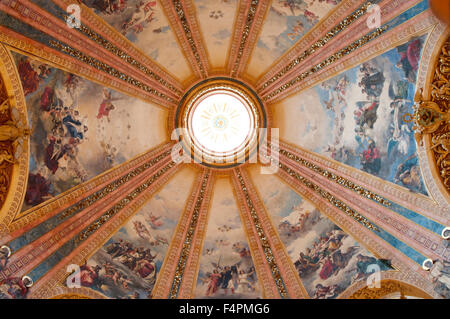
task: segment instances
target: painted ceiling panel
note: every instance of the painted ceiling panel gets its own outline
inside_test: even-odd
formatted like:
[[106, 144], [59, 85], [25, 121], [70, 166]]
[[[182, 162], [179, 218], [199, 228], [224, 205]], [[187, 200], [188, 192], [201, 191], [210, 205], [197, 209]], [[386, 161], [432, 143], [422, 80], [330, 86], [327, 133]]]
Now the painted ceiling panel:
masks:
[[[0, 1], [0, 79], [4, 84], [0, 105], [3, 150], [0, 156], [0, 288], [0, 298], [50, 298], [68, 289], [63, 280], [78, 277], [65, 271], [71, 263], [81, 266], [81, 295], [125, 299], [193, 297], [203, 299], [284, 297], [326, 299], [361, 296], [380, 276], [385, 282], [403, 281], [433, 297], [448, 297], [450, 248], [444, 238], [448, 238], [448, 204], [440, 186], [448, 174], [448, 137], [445, 113], [448, 109], [448, 40], [448, 29], [434, 18], [426, 0], [382, 1], [384, 15], [387, 11], [390, 21], [367, 35], [364, 18], [334, 38], [344, 48], [319, 64], [330, 48], [320, 46], [296, 58], [270, 73], [273, 78], [262, 81], [261, 77], [321, 22], [327, 23], [329, 36], [348, 20], [331, 22], [327, 17], [341, 4], [341, 0], [275, 0], [269, 1], [217, 0], [82, 0], [81, 20], [88, 28], [78, 28], [66, 23], [66, 0]], [[188, 164], [189, 156], [175, 160], [175, 155], [189, 155], [189, 150], [205, 147], [195, 111], [202, 113], [200, 91], [208, 87], [209, 98], [255, 86], [266, 104], [243, 98], [245, 113], [252, 113], [252, 122], [280, 129], [280, 152], [265, 156], [263, 141], [242, 143], [250, 152], [260, 150], [260, 160], [274, 164], [278, 171], [264, 170], [264, 163], [232, 163], [233, 169], [218, 165], [223, 143], [207, 145], [215, 154], [216, 163], [204, 161]], [[186, 126], [194, 146], [176, 150], [169, 141], [170, 127]], [[30, 128], [30, 159], [18, 156], [29, 134], [14, 114], [14, 108], [27, 112]], [[236, 115], [226, 119], [214, 117], [211, 125], [219, 131], [237, 123]], [[175, 108], [184, 88], [196, 75], [204, 78]], [[424, 87], [424, 102], [416, 102], [416, 114], [412, 115], [417, 87]], [[229, 65], [234, 65], [230, 86], [220, 79]], [[436, 131], [424, 133], [424, 146], [413, 135], [424, 128]], [[238, 9], [241, 34], [232, 36]], [[136, 97], [151, 101], [168, 101], [172, 107], [144, 102]], [[148, 57], [170, 73], [179, 83], [148, 61]], [[241, 76], [251, 82], [241, 84], [235, 78]], [[9, 289], [21, 282], [21, 291]], [[241, 134], [244, 125], [232, 129]], [[120, 165], [135, 157], [132, 165]], [[297, 62], [304, 61], [296, 75]], [[143, 52], [132, 52], [131, 44]], [[19, 77], [26, 97], [21, 95]]]
[[311, 298], [320, 299], [330, 299], [335, 298], [353, 283], [362, 280], [367, 280], [375, 268], [380, 271], [392, 270], [389, 261], [376, 259], [375, 257], [324, 215], [311, 203], [302, 198], [274, 175], [264, 175], [259, 173], [259, 168], [255, 167], [249, 171], [258, 189], [271, 218], [277, 229], [290, 257], [298, 272], [303, 284]]
[[202, 255], [200, 261], [200, 267], [195, 294], [197, 298], [257, 298], [261, 297], [261, 293], [252, 258], [250, 254], [247, 238], [244, 232], [230, 181], [228, 178], [218, 178], [215, 183], [207, 231]]
[[[142, 299], [149, 298], [159, 273], [172, 237], [193, 185], [197, 170], [187, 167], [182, 170], [160, 191], [128, 222], [100, 249], [89, 259], [86, 265], [81, 267], [85, 275], [81, 280], [82, 285], [99, 291], [109, 297], [116, 298], [131, 298]], [[91, 271], [97, 272], [94, 277]]]
[[280, 139], [308, 149], [407, 188], [417, 193], [428, 194], [422, 179], [416, 152], [416, 143], [414, 138], [413, 123], [406, 122], [407, 114], [413, 113], [414, 96], [417, 71], [421, 56], [421, 50], [426, 39], [424, 35], [399, 46], [375, 58], [301, 93], [290, 97], [273, 106], [274, 126], [280, 128]]
[[274, 0], [266, 18], [258, 41], [248, 66], [247, 72], [254, 78], [258, 78], [271, 65], [286, 52], [314, 26], [334, 8], [342, 0], [329, 0], [325, 1], [321, 0]]
[[30, 167], [27, 195], [22, 209], [25, 210], [65, 191], [157, 145], [167, 141], [166, 125], [168, 110], [143, 102], [68, 73], [17, 53], [13, 53], [20, 75], [26, 98], [29, 122], [32, 129]]
[[159, 1], [149, 0], [129, 0], [117, 2], [113, 5], [108, 5], [109, 1], [87, 0], [81, 1], [92, 9], [96, 13], [150, 57], [164, 67], [176, 78], [182, 81], [190, 77], [192, 72], [179, 46]]
[[223, 69], [226, 67], [228, 51], [236, 13], [238, 0], [196, 0], [194, 1], [197, 13], [197, 18], [199, 22], [201, 31], [203, 35], [211, 66], [215, 69]]

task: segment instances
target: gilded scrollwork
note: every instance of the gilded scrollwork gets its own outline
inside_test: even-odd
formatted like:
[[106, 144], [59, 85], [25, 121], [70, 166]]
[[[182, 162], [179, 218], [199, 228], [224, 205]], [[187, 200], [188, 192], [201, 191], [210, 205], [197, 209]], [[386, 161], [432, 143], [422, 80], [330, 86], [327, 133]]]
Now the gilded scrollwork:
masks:
[[431, 144], [430, 149], [434, 157], [435, 165], [443, 184], [447, 190], [450, 190], [450, 39], [449, 37], [442, 47], [437, 63], [431, 85], [431, 101], [424, 98], [422, 89], [418, 90], [415, 97], [415, 110], [413, 118], [415, 124], [414, 129], [416, 133], [415, 136], [418, 144], [422, 146], [424, 141], [424, 137], [429, 135]]
[[8, 95], [2, 78], [0, 76], [0, 209], [3, 205], [7, 196], [11, 181], [12, 169], [15, 162], [14, 158], [13, 147], [14, 138], [13, 133], [20, 133], [14, 130], [15, 126], [11, 124], [10, 99]]
[[349, 299], [377, 299], [388, 298], [389, 295], [396, 293], [400, 293], [400, 299], [406, 299], [406, 296], [412, 296], [427, 299], [431, 297], [424, 292], [417, 288], [408, 284], [395, 280], [381, 280], [379, 288], [371, 288], [367, 286], [359, 290], [350, 296]]

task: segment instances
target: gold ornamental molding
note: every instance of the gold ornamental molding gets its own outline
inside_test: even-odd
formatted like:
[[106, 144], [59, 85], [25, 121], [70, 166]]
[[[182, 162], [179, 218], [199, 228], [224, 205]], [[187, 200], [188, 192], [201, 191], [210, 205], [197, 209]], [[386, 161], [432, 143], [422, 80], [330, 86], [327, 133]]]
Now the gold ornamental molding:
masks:
[[[424, 89], [418, 86], [415, 98], [415, 109], [414, 114], [405, 119], [414, 121], [415, 138], [419, 147], [426, 152], [426, 157], [420, 159], [426, 162], [434, 180], [443, 197], [450, 203], [450, 32], [448, 28], [441, 36], [441, 40], [435, 43], [433, 58], [422, 63], [429, 63], [428, 69], [427, 82]], [[426, 182], [430, 182], [430, 178], [425, 178]]]
[[[157, 185], [160, 178], [168, 174], [177, 164], [170, 160], [171, 151], [162, 153], [158, 152], [153, 153], [153, 157], [147, 160], [145, 164], [133, 169], [113, 182], [109, 181], [95, 190], [88, 190], [86, 194], [82, 192], [75, 198], [71, 198], [71, 191], [60, 199], [60, 203], [39, 220], [34, 223], [0, 238], [2, 244], [9, 246], [11, 242], [20, 237], [23, 243], [15, 247], [15, 251], [0, 274], [4, 278], [13, 275], [21, 276], [30, 272], [57, 251], [63, 245], [71, 240], [75, 246], [74, 252], [80, 246], [90, 241], [92, 236], [104, 225], [108, 224], [119, 216], [130, 207], [130, 203], [138, 202], [142, 194], [147, 192]], [[88, 198], [88, 203], [79, 207], [78, 203], [82, 203]], [[31, 230], [38, 225], [43, 225], [42, 229]], [[66, 212], [70, 212], [69, 217], [64, 217]], [[121, 169], [115, 169], [116, 174]], [[116, 181], [124, 183], [117, 185]], [[96, 192], [86, 197], [92, 191]], [[62, 211], [60, 206], [66, 206]], [[35, 283], [40, 278], [34, 278]], [[45, 222], [50, 219], [50, 224]], [[77, 209], [72, 212], [73, 207]], [[63, 215], [63, 219], [58, 218]], [[90, 186], [95, 185], [91, 182]]]
[[[346, 165], [323, 155], [312, 152], [301, 147], [284, 141], [280, 141], [280, 148], [285, 150], [286, 158], [289, 158], [289, 153], [292, 160], [300, 159], [300, 164], [305, 166], [328, 178], [333, 182], [353, 190], [362, 196], [373, 199], [382, 204], [387, 203], [380, 198], [384, 198], [391, 202], [396, 203], [442, 224], [447, 224], [450, 220], [448, 214], [448, 208], [435, 202], [433, 199], [421, 194], [414, 193], [405, 188], [377, 177], [368, 173]], [[327, 170], [316, 169], [312, 163], [326, 169]], [[335, 174], [334, 178], [330, 173]], [[348, 183], [350, 180], [353, 184]]]
[[29, 137], [28, 122], [25, 98], [17, 69], [12, 56], [5, 46], [0, 43], [0, 236], [7, 234], [10, 225], [21, 209], [25, 194], [28, 177], [30, 151], [29, 150]]
[[[333, 170], [329, 168], [325, 169], [318, 165], [304, 159], [294, 151], [287, 152], [285, 149], [280, 149], [280, 168], [286, 171], [292, 176], [299, 180], [306, 186], [315, 191], [339, 209], [348, 214], [357, 221], [370, 229], [372, 222], [398, 239], [406, 243], [419, 252], [430, 258], [441, 258], [446, 255], [446, 245], [441, 243], [442, 239], [440, 233], [436, 233], [401, 215], [398, 210], [398, 206], [393, 202], [357, 184], [345, 177], [337, 175]], [[361, 217], [351, 214], [352, 210], [363, 215]], [[370, 225], [367, 224], [365, 217], [371, 220]], [[376, 229], [372, 229], [376, 235], [377, 233]], [[395, 206], [392, 210], [391, 206]]]
[[[165, 153], [170, 154], [173, 143], [166, 143], [155, 148], [143, 154], [141, 154], [123, 163], [100, 174], [92, 179], [66, 191], [53, 198], [48, 200], [41, 204], [26, 211], [17, 214], [8, 228], [9, 234], [1, 239], [1, 242], [7, 241], [20, 234], [25, 226], [30, 226], [32, 227], [53, 216], [63, 211], [64, 217], [70, 217], [78, 211], [87, 207], [102, 197], [107, 195], [123, 184], [130, 178], [134, 178], [140, 174], [146, 165], [152, 165], [152, 160], [156, 161], [162, 157]], [[101, 196], [95, 194], [99, 191], [103, 189], [108, 190]]]
[[310, 76], [321, 71], [325, 68], [337, 62], [346, 56], [359, 49], [371, 41], [379, 37], [386, 32], [387, 28], [386, 25], [382, 27], [378, 28], [374, 31], [367, 34], [348, 45], [342, 49], [336, 52], [319, 63], [316, 64], [311, 68], [301, 73], [295, 77], [269, 93], [263, 97], [263, 101], [267, 102], [271, 100], [276, 96], [288, 90], [293, 87], [298, 83], [304, 80]]
[[204, 43], [197, 20], [193, 0], [160, 0], [162, 6], [167, 16], [171, 26], [174, 31], [186, 57], [189, 62], [192, 69], [199, 78], [204, 79], [208, 77], [210, 67]]
[[248, 63], [250, 57], [257, 42], [265, 18], [270, 7], [271, 0], [253, 0], [249, 1], [239, 1], [238, 15], [236, 21], [233, 33], [233, 37], [231, 43], [231, 49], [227, 68], [231, 77], [238, 77], [244, 70]]

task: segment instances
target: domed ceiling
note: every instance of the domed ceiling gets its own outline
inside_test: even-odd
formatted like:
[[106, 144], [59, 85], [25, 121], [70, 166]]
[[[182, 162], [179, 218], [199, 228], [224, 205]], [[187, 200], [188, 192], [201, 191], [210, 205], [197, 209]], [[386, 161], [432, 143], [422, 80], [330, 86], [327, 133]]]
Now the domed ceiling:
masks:
[[0, 2], [0, 247], [0, 298], [48, 298], [70, 296], [97, 298], [253, 298], [376, 298], [396, 295], [425, 298], [450, 298], [449, 272], [450, 262], [450, 160], [448, 139], [450, 86], [450, 35], [448, 27], [434, 16], [426, 0], [239, 0], [6, 0]]

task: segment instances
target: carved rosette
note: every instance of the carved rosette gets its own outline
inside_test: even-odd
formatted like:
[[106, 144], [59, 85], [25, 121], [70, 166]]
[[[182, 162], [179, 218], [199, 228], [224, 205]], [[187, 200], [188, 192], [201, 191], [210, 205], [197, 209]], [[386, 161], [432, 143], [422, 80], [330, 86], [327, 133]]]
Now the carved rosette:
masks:
[[444, 43], [437, 58], [437, 63], [433, 77], [431, 81], [430, 94], [430, 100], [425, 100], [420, 89], [416, 94], [415, 101], [415, 110], [413, 118], [416, 139], [419, 145], [423, 146], [424, 139], [427, 139], [430, 143], [429, 151], [432, 153], [435, 169], [439, 176], [446, 190], [450, 195], [450, 98], [450, 36]]

